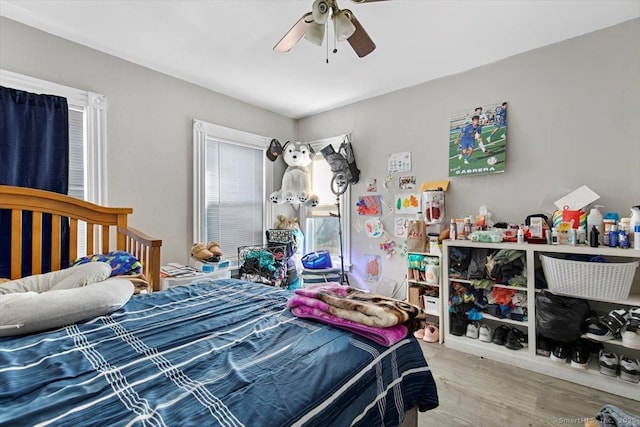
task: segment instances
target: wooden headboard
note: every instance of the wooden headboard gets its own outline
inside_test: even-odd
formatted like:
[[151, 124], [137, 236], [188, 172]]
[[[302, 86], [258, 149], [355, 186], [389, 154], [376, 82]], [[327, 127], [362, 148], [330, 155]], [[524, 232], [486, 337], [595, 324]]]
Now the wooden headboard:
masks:
[[[68, 258], [70, 263], [78, 257], [78, 241], [79, 225], [86, 224], [85, 240], [87, 254], [104, 253], [115, 250], [127, 251], [139, 259], [143, 266], [143, 274], [154, 292], [160, 289], [160, 253], [162, 242], [128, 226], [128, 215], [134, 212], [132, 208], [105, 207], [58, 193], [29, 188], [0, 185], [0, 209], [7, 209], [11, 211], [10, 279], [21, 278], [23, 230], [22, 212], [32, 212], [31, 252], [32, 274], [42, 273], [42, 255], [43, 247], [42, 230], [43, 214], [51, 214], [51, 270], [61, 269], [61, 255], [64, 250], [61, 244], [61, 219], [66, 218], [69, 225], [69, 239]], [[115, 246], [111, 240], [111, 235], [115, 235]]]

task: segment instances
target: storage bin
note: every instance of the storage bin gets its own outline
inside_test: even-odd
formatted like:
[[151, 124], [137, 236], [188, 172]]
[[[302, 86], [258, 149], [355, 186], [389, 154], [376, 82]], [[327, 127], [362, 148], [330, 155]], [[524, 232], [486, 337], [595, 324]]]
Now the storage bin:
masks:
[[606, 263], [575, 261], [551, 257], [541, 254], [540, 258], [549, 291], [557, 293], [586, 298], [609, 300], [623, 300], [628, 298], [631, 288], [635, 271], [638, 266], [638, 261], [625, 263], [615, 262]]
[[437, 297], [433, 297], [424, 295], [422, 296], [423, 300], [423, 304], [425, 313], [438, 316], [439, 314], [439, 298]]

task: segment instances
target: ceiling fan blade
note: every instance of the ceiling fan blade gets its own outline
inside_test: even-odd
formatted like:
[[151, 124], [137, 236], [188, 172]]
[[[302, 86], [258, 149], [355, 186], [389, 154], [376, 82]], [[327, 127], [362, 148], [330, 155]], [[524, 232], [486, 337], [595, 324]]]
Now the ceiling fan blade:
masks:
[[351, 46], [359, 57], [364, 57], [371, 53], [377, 47], [373, 41], [369, 36], [357, 19], [353, 13], [349, 13], [351, 21], [354, 25], [356, 29], [352, 36], [347, 39]]
[[311, 12], [308, 12], [299, 19], [294, 25], [281, 39], [274, 47], [273, 50], [279, 52], [289, 52], [304, 35], [314, 21]]
[[386, 0], [352, 0], [353, 2], [358, 3], [367, 3], [381, 1], [388, 1]]

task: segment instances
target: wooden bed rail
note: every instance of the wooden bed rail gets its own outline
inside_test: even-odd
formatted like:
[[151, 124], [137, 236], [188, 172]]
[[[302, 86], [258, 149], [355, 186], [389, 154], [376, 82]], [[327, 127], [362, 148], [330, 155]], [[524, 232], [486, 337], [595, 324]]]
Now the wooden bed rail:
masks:
[[[50, 271], [68, 267], [63, 265], [64, 255], [68, 255], [68, 262], [72, 262], [79, 256], [97, 253], [106, 253], [113, 250], [122, 250], [130, 253], [140, 260], [143, 265], [143, 272], [153, 291], [159, 290], [160, 254], [162, 242], [128, 226], [128, 216], [133, 212], [133, 208], [106, 207], [58, 193], [29, 188], [0, 185], [0, 210], [9, 210], [0, 219], [8, 217], [11, 225], [9, 245], [10, 279], [22, 278], [23, 252], [23, 242], [30, 242], [31, 254], [27, 254], [31, 263], [31, 274], [43, 274], [43, 249], [50, 249], [50, 257], [44, 262], [50, 262]], [[63, 235], [68, 230], [68, 248], [63, 248]], [[44, 236], [45, 224], [49, 223], [50, 218], [50, 235]], [[78, 253], [83, 241], [87, 253]], [[6, 254], [0, 254], [0, 261], [5, 262]], [[115, 235], [115, 244], [110, 238]], [[30, 227], [30, 236], [26, 235]], [[44, 243], [50, 240], [50, 244]]]

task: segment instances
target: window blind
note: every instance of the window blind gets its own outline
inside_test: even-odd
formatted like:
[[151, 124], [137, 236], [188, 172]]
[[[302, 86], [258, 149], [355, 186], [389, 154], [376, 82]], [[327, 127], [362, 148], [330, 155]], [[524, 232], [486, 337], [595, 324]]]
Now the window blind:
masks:
[[264, 218], [263, 204], [265, 199], [263, 149], [208, 137], [205, 144], [206, 196], [206, 219], [205, 230], [208, 241], [217, 241], [226, 253], [225, 256], [232, 257], [231, 251], [236, 251], [239, 246], [263, 244]]

